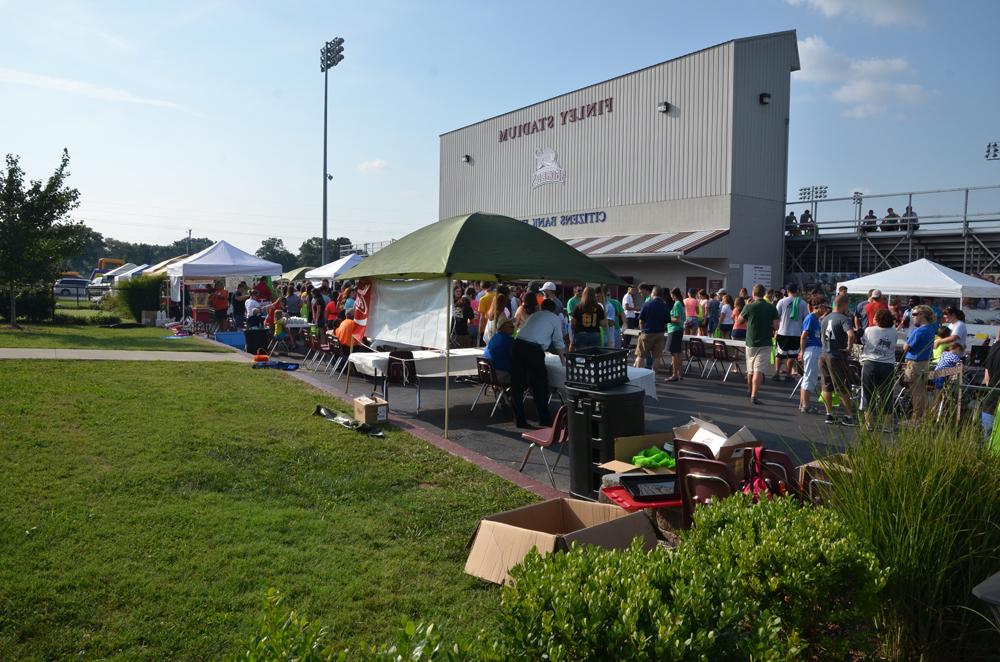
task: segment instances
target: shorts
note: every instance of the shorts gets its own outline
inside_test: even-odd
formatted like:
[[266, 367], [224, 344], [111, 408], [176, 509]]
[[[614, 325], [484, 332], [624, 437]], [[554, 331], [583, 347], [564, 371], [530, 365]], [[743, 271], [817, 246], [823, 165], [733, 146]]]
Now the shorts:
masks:
[[219, 322], [225, 321], [228, 317], [228, 309], [214, 309], [215, 320]]
[[689, 317], [691, 316], [685, 318], [684, 327], [686, 329], [690, 329], [699, 327], [700, 322], [698, 317]]
[[846, 359], [828, 354], [821, 354], [820, 359], [820, 371], [823, 393], [829, 393], [836, 392], [842, 394], [848, 394], [852, 380]]
[[746, 347], [747, 369], [748, 376], [757, 373], [766, 374], [768, 365], [770, 364], [770, 356], [772, 348], [769, 346], [764, 347]]
[[683, 335], [683, 330], [678, 330], [669, 333], [667, 336], [667, 351], [672, 355], [680, 355], [683, 351], [682, 345]]
[[740, 329], [733, 328], [731, 331], [731, 338], [735, 340], [745, 340], [746, 336], [746, 328]]
[[803, 367], [802, 388], [811, 393], [817, 393], [819, 382], [819, 359], [821, 352], [821, 348], [817, 346], [807, 346], [803, 352]]
[[649, 333], [651, 334], [641, 333], [638, 339], [636, 352], [639, 357], [646, 357], [651, 355], [654, 362], [662, 356], [665, 343], [665, 337], [663, 333]]
[[793, 358], [797, 356], [801, 347], [801, 340], [800, 336], [794, 336], [776, 335], [777, 355], [787, 358]]
[[873, 404], [877, 404], [876, 412], [880, 409], [882, 413], [888, 413], [891, 400], [891, 392], [895, 370], [895, 364], [875, 361], [865, 361], [862, 366], [862, 377], [861, 410], [866, 411], [870, 409]]
[[707, 321], [706, 327], [707, 335], [711, 336], [719, 326], [719, 317], [709, 317]]

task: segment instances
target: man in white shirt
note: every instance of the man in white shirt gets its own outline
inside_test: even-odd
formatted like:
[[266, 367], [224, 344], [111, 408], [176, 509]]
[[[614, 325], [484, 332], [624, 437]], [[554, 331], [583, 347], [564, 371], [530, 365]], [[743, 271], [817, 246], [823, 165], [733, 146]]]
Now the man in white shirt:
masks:
[[562, 362], [564, 361], [563, 321], [554, 311], [557, 304], [551, 299], [546, 299], [542, 302], [541, 309], [530, 316], [520, 329], [512, 347], [511, 368], [511, 396], [517, 428], [529, 428], [525, 415], [523, 401], [526, 385], [531, 387], [538, 412], [539, 425], [545, 427], [550, 426], [552, 421], [547, 402], [549, 394], [549, 388], [545, 363], [545, 352], [550, 346], [555, 348]]
[[[625, 294], [622, 298], [622, 306], [624, 310], [626, 320], [626, 329], [634, 329], [638, 327], [637, 312], [634, 297], [634, 287], [629, 285]], [[623, 334], [623, 344], [626, 349], [629, 347], [631, 336]]]
[[808, 312], [808, 306], [804, 300], [799, 297], [797, 284], [793, 283], [787, 286], [787, 296], [779, 301], [776, 306], [779, 316], [780, 322], [776, 338], [776, 365], [775, 380], [782, 380], [782, 367], [784, 363], [786, 378], [791, 378], [796, 372], [796, 359], [800, 351], [800, 339], [802, 331], [802, 324]]

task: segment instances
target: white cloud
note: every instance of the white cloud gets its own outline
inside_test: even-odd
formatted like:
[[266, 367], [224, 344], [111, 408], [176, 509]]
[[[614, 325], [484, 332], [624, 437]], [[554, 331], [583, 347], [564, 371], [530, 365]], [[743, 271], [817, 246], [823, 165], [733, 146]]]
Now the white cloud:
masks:
[[377, 158], [360, 163], [357, 167], [357, 170], [364, 173], [368, 173], [377, 174], [389, 169], [389, 164], [386, 160]]
[[834, 100], [847, 106], [843, 114], [848, 117], [861, 118], [877, 116], [889, 110], [905, 110], [907, 106], [923, 103], [930, 94], [919, 84], [900, 82], [896, 77], [911, 73], [908, 61], [901, 57], [853, 59], [835, 51], [821, 36], [811, 36], [799, 42], [801, 70], [796, 75], [796, 80], [814, 83], [835, 83], [840, 85], [830, 94]]
[[833, 98], [837, 101], [852, 106], [844, 114], [849, 117], [862, 118], [879, 115], [888, 110], [897, 111], [897, 114], [903, 113], [911, 106], [922, 103], [927, 99], [928, 93], [920, 85], [866, 80], [859, 80], [845, 84], [833, 92]]
[[912, 25], [924, 23], [923, 0], [785, 0], [789, 4], [795, 6], [806, 6], [828, 18], [834, 18], [842, 15], [870, 21], [876, 25]]
[[86, 82], [41, 75], [0, 67], [0, 82], [10, 83], [81, 96], [107, 101], [127, 103], [165, 108], [175, 110], [195, 116], [203, 117], [205, 116], [174, 102], [158, 99], [137, 96], [127, 91], [104, 87]]

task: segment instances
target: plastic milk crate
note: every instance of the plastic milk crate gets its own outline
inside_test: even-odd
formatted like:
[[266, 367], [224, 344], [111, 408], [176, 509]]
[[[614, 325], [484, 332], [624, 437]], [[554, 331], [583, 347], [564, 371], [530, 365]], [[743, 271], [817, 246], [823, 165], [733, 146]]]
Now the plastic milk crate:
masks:
[[627, 350], [618, 350], [607, 348], [589, 348], [566, 353], [566, 386], [585, 389], [602, 390], [628, 383], [627, 362]]

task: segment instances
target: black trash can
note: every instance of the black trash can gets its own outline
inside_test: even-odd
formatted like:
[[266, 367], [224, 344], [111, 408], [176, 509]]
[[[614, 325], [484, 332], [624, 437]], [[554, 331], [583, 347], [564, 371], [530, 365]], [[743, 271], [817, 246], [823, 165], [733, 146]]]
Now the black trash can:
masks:
[[596, 500], [603, 472], [596, 466], [614, 459], [614, 441], [616, 437], [644, 435], [644, 389], [627, 384], [600, 391], [566, 387], [568, 395], [568, 434], [570, 469], [570, 491], [574, 496]]
[[252, 329], [248, 329], [244, 332], [245, 338], [245, 351], [251, 354], [266, 354], [269, 341], [269, 331], [265, 328], [256, 328]]

